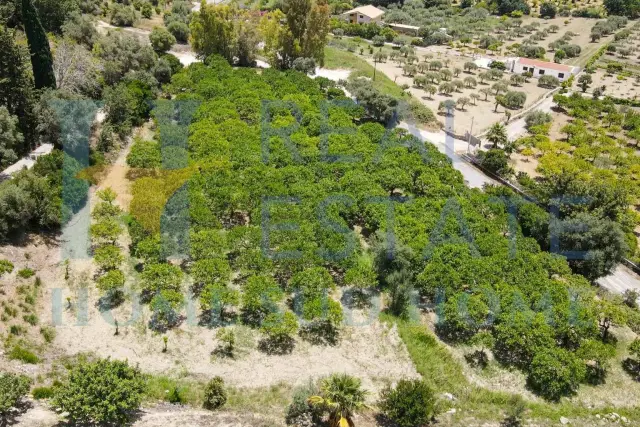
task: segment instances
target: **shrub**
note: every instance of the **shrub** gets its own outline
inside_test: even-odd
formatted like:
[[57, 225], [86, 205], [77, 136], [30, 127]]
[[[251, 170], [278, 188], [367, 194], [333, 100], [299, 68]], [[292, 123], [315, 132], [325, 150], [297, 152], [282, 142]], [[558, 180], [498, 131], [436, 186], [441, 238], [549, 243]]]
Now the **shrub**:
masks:
[[559, 79], [553, 76], [549, 75], [544, 75], [538, 79], [538, 85], [539, 87], [550, 88], [554, 88], [559, 87], [560, 83]]
[[27, 279], [35, 275], [35, 271], [30, 268], [25, 268], [18, 271], [18, 276], [24, 279]]
[[33, 389], [32, 394], [35, 400], [47, 399], [52, 398], [54, 394], [54, 389], [51, 387], [37, 387]]
[[268, 354], [286, 354], [292, 351], [294, 344], [294, 336], [298, 330], [298, 322], [296, 317], [292, 312], [288, 311], [283, 314], [277, 313], [272, 313], [266, 317], [261, 327], [261, 331], [266, 335], [266, 338], [260, 342], [260, 348]]
[[28, 364], [36, 364], [39, 362], [39, 358], [33, 353], [29, 350], [19, 345], [15, 345], [8, 354], [8, 358], [11, 360], [18, 360]]
[[139, 407], [146, 385], [146, 379], [139, 369], [130, 367], [126, 361], [113, 361], [105, 359], [94, 362], [82, 362], [71, 369], [67, 382], [55, 390], [52, 406], [68, 413], [68, 417], [72, 422], [105, 424], [112, 423], [123, 425], [129, 420], [131, 413]]
[[207, 384], [204, 393], [204, 408], [210, 410], [214, 410], [218, 409], [223, 406], [227, 401], [227, 395], [226, 391], [224, 387], [224, 382], [222, 378], [218, 376], [216, 376]]
[[130, 167], [137, 168], [156, 168], [160, 167], [162, 162], [160, 146], [156, 141], [146, 141], [139, 139], [135, 139], [130, 152], [127, 157], [127, 163]]
[[310, 380], [307, 385], [294, 388], [292, 401], [285, 410], [285, 421], [287, 425], [293, 425], [298, 427], [303, 426], [310, 426], [321, 425], [322, 409], [309, 404], [309, 398], [316, 395], [320, 394], [320, 390], [317, 384]]
[[399, 381], [395, 388], [387, 387], [382, 391], [379, 406], [383, 414], [388, 418], [394, 422], [400, 427], [410, 427], [426, 425], [432, 420], [435, 414], [435, 398], [433, 392], [426, 383], [420, 380], [403, 380]]
[[624, 301], [625, 304], [631, 308], [638, 308], [637, 299], [638, 301], [639, 293], [634, 289], [626, 289], [623, 295]]
[[573, 354], [564, 349], [556, 348], [546, 348], [538, 351], [531, 363], [527, 380], [531, 388], [539, 394], [547, 399], [556, 401], [563, 397], [574, 393], [577, 389], [581, 381], [585, 378], [586, 372], [585, 365]]
[[8, 413], [10, 409], [16, 406], [29, 390], [31, 380], [27, 377], [23, 375], [17, 375], [9, 373], [0, 373], [0, 415], [4, 416]]
[[528, 130], [535, 126], [546, 125], [544, 124], [551, 123], [553, 119], [551, 114], [540, 110], [536, 110], [527, 114], [525, 118], [525, 123]]
[[34, 313], [26, 315], [23, 316], [23, 320], [27, 323], [33, 326], [35, 326], [38, 322], [38, 318]]
[[111, 7], [111, 14], [110, 23], [115, 26], [126, 27], [131, 26], [135, 23], [136, 19], [136, 12], [132, 7], [123, 5], [118, 3], [114, 3]]
[[175, 38], [177, 42], [184, 43], [188, 42], [190, 31], [189, 27], [186, 23], [179, 21], [172, 21], [167, 25], [167, 29]]
[[377, 35], [378, 36], [374, 36], [372, 40], [372, 44], [377, 47], [379, 47], [383, 46], [385, 42], [385, 38], [383, 36]]
[[544, 2], [540, 7], [540, 17], [543, 18], [555, 18], [557, 12], [557, 8], [556, 7], [553, 3], [549, 2]]
[[510, 175], [514, 172], [508, 163], [508, 157], [502, 149], [491, 149], [487, 151], [481, 151], [478, 155], [481, 165], [493, 173], [505, 177]]
[[55, 337], [55, 329], [52, 327], [45, 326], [40, 328], [40, 333], [43, 337], [46, 343], [51, 343]]
[[142, 16], [147, 19], [152, 19], [154, 9], [150, 2], [146, 2], [142, 5], [141, 10]]
[[172, 45], [176, 43], [176, 39], [171, 32], [166, 29], [159, 27], [154, 27], [149, 36], [149, 39], [153, 48], [157, 52], [163, 53], [171, 49]]
[[0, 278], [3, 274], [7, 273], [11, 273], [14, 269], [14, 265], [10, 262], [6, 260], [0, 260]]
[[108, 271], [117, 269], [120, 265], [123, 262], [124, 258], [121, 252], [120, 248], [114, 245], [107, 244], [102, 246], [98, 248], [94, 251], [94, 260], [99, 267], [104, 271]]

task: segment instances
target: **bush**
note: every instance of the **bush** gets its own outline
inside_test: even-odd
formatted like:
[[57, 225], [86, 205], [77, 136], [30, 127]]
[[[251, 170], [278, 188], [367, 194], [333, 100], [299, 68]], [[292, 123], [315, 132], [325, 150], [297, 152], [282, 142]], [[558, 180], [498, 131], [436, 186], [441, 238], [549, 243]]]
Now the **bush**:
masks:
[[298, 330], [298, 322], [296, 317], [292, 312], [288, 311], [283, 314], [277, 313], [269, 314], [265, 319], [261, 327], [261, 331], [266, 335], [266, 338], [260, 342], [260, 346], [261, 350], [269, 354], [286, 354], [292, 351], [295, 342], [293, 336]]
[[136, 138], [127, 157], [127, 165], [134, 168], [142, 168], [149, 169], [158, 168], [161, 166], [162, 160], [160, 146], [156, 141], [144, 141]]
[[527, 114], [525, 118], [525, 123], [528, 130], [535, 126], [539, 126], [551, 123], [553, 119], [551, 114], [540, 110], [536, 110]]
[[0, 373], [0, 415], [4, 416], [8, 413], [10, 409], [18, 405], [22, 398], [26, 395], [29, 390], [31, 380], [27, 377], [23, 375], [17, 375], [9, 373]]
[[189, 26], [185, 23], [180, 21], [172, 21], [167, 25], [167, 29], [175, 38], [177, 42], [184, 43], [188, 42], [189, 38], [190, 32]]
[[373, 37], [372, 42], [373, 46], [379, 47], [384, 46], [385, 42], [386, 41], [384, 37], [380, 35], [378, 35]]
[[25, 268], [23, 269], [22, 269], [17, 272], [18, 276], [24, 279], [27, 279], [35, 275], [35, 271], [30, 268]]
[[514, 172], [508, 163], [508, 157], [502, 149], [491, 149], [487, 151], [481, 151], [478, 155], [481, 165], [491, 172], [501, 176], [507, 177]]
[[395, 389], [388, 387], [382, 391], [379, 406], [383, 414], [400, 427], [412, 427], [425, 425], [432, 421], [435, 414], [435, 398], [433, 392], [426, 383], [420, 380], [400, 380]]
[[308, 384], [304, 386], [296, 387], [293, 393], [292, 401], [285, 410], [285, 421], [287, 425], [291, 425], [299, 427], [304, 426], [312, 426], [321, 425], [322, 409], [309, 404], [309, 398], [320, 394], [320, 389], [317, 384], [310, 380]]
[[47, 399], [52, 398], [54, 394], [54, 388], [50, 387], [37, 387], [33, 389], [32, 394], [35, 400]]
[[110, 22], [113, 26], [126, 27], [132, 26], [136, 20], [136, 12], [132, 7], [123, 5], [115, 2], [112, 6]]
[[552, 3], [548, 2], [544, 2], [540, 7], [540, 17], [543, 18], [555, 18], [556, 14], [557, 14], [557, 10], [556, 6]]
[[36, 364], [39, 362], [39, 358], [34, 353], [27, 349], [19, 345], [15, 345], [8, 354], [8, 358], [11, 360], [18, 360], [28, 364]]
[[585, 378], [586, 370], [584, 363], [576, 358], [576, 356], [566, 350], [558, 348], [546, 348], [537, 352], [531, 363], [527, 380], [530, 387], [536, 392], [545, 398], [556, 402], [561, 397], [573, 394], [577, 389], [581, 381]]
[[167, 52], [176, 43], [176, 39], [171, 32], [166, 29], [159, 27], [154, 27], [149, 36], [149, 39], [154, 50], [161, 53]]
[[142, 16], [147, 19], [151, 19], [153, 15], [154, 9], [150, 2], [146, 2], [142, 5], [141, 10]]
[[549, 75], [542, 75], [538, 80], [538, 85], [539, 87], [550, 88], [554, 88], [559, 87], [560, 83], [559, 79], [553, 76]]
[[130, 367], [126, 361], [113, 361], [105, 359], [94, 362], [82, 362], [71, 369], [67, 382], [55, 390], [52, 406], [68, 413], [68, 417], [72, 422], [106, 424], [110, 423], [125, 424], [129, 419], [133, 411], [139, 408], [146, 385], [146, 379], [139, 369]]
[[639, 294], [635, 289], [626, 289], [623, 295], [624, 301], [625, 304], [631, 308], [638, 308], [638, 306], [637, 301], [640, 295]]
[[11, 273], [14, 269], [14, 265], [9, 261], [5, 260], [0, 260], [0, 278], [3, 274], [7, 273]]
[[224, 387], [224, 382], [222, 378], [218, 376], [216, 376], [206, 385], [204, 399], [204, 408], [210, 410], [214, 410], [218, 409], [223, 406], [227, 401], [227, 395], [226, 391]]

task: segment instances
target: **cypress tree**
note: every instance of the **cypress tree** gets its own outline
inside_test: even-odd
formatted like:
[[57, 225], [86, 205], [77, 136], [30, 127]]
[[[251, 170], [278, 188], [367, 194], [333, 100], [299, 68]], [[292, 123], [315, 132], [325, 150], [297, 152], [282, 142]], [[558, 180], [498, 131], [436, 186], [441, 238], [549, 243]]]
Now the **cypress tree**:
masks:
[[24, 136], [24, 143], [15, 149], [20, 154], [25, 153], [34, 142], [36, 137], [37, 118], [34, 111], [34, 102], [33, 83], [28, 68], [27, 56], [23, 49], [16, 45], [13, 32], [0, 25], [0, 105], [6, 107], [10, 114], [19, 117], [19, 127]]
[[32, 1], [33, 0], [22, 0], [22, 7], [23, 23], [27, 37], [31, 56], [31, 60], [36, 90], [47, 87], [55, 89], [56, 85], [55, 76], [53, 70], [53, 60], [48, 40], [45, 32]]

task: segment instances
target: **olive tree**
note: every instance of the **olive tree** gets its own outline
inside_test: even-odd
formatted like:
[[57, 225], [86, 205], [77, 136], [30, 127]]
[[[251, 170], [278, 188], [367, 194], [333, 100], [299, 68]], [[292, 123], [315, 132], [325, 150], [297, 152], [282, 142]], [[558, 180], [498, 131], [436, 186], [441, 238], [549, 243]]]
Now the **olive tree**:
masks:
[[176, 43], [176, 39], [172, 33], [165, 29], [160, 27], [154, 27], [149, 36], [151, 44], [155, 51], [163, 53], [168, 51]]

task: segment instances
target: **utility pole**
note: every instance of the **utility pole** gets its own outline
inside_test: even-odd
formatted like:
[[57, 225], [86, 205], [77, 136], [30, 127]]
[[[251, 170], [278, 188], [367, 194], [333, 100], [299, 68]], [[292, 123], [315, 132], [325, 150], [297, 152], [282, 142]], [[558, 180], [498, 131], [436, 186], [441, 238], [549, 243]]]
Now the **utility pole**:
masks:
[[470, 154], [470, 142], [472, 135], [472, 131], [474, 123], [474, 116], [472, 116], [472, 121], [471, 126], [469, 132], [468, 141], [467, 154]]

